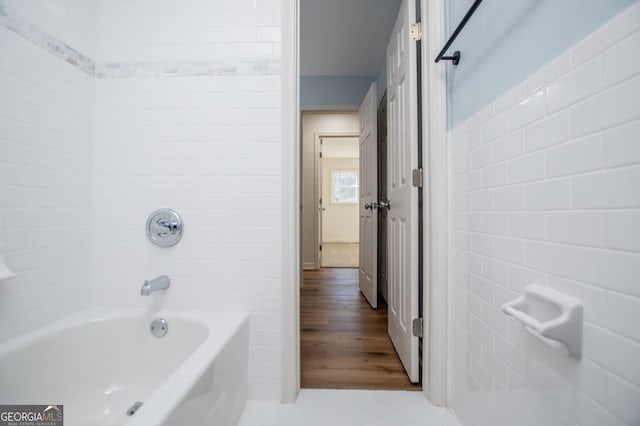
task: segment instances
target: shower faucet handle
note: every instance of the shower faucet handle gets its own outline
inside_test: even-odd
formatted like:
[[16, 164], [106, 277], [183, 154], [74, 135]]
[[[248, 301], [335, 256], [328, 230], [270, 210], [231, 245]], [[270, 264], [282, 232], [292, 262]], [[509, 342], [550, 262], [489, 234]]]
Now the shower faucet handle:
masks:
[[146, 224], [146, 230], [147, 236], [152, 243], [162, 247], [169, 247], [178, 243], [180, 240], [184, 231], [184, 225], [182, 220], [178, 213], [170, 209], [164, 208], [154, 211], [148, 218]]

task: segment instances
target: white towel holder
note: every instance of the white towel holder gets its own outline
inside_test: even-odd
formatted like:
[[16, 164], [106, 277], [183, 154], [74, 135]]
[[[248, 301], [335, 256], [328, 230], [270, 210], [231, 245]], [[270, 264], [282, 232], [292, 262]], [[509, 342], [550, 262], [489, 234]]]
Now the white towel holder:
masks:
[[0, 245], [0, 281], [12, 278], [16, 276], [14, 272], [10, 270], [6, 263], [5, 250], [3, 245]]
[[524, 294], [517, 299], [506, 303], [502, 305], [502, 311], [506, 314], [513, 317], [522, 323], [526, 331], [535, 336], [547, 344], [555, 348], [567, 347], [570, 356], [580, 358], [582, 353], [583, 319], [583, 303], [578, 299], [536, 284], [531, 284], [524, 288]]

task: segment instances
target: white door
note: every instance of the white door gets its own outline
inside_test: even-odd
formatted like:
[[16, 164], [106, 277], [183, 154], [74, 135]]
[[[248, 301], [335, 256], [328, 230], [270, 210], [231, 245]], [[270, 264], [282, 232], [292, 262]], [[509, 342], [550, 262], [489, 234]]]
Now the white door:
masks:
[[409, 377], [412, 382], [419, 382], [419, 365], [418, 338], [412, 335], [412, 320], [418, 316], [418, 193], [411, 180], [412, 169], [417, 168], [417, 122], [416, 45], [409, 35], [410, 24], [415, 18], [415, 2], [411, 0], [403, 0], [387, 49], [388, 143], [388, 193], [389, 206], [387, 214], [388, 234], [388, 332]]
[[359, 110], [360, 126], [359, 146], [360, 163], [359, 210], [360, 214], [359, 229], [359, 288], [373, 309], [377, 307], [377, 213], [376, 209], [377, 203], [377, 85], [373, 82]]

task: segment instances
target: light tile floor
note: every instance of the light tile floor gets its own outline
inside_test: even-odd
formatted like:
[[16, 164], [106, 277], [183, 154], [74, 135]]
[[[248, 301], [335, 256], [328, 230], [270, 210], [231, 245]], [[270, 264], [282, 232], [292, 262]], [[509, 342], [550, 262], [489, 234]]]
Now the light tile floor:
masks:
[[459, 422], [445, 409], [431, 405], [421, 392], [352, 390], [322, 390], [302, 389], [295, 404], [280, 405], [274, 402], [249, 401], [238, 426], [457, 426]]

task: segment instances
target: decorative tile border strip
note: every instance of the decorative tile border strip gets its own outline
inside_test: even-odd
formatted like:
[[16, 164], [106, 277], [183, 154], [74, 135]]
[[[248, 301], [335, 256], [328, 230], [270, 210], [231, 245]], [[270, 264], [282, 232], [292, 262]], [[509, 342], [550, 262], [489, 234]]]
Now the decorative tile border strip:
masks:
[[94, 76], [95, 70], [95, 64], [91, 59], [72, 48], [57, 38], [36, 27], [24, 19], [7, 15], [4, 5], [0, 1], [0, 24], [10, 30], [35, 44], [51, 54], [61, 59], [91, 76]]
[[280, 58], [231, 59], [211, 61], [190, 61], [128, 62], [124, 63], [110, 62], [95, 64], [93, 60], [72, 48], [61, 40], [35, 26], [22, 18], [11, 16], [7, 13], [2, 0], [0, 0], [0, 26], [3, 26], [35, 44], [51, 54], [61, 59], [91, 76], [102, 79], [119, 78], [147, 78], [170, 77], [213, 76], [254, 75], [278, 75], [280, 71]]
[[188, 61], [166, 62], [104, 63], [98, 64], [95, 74], [96, 78], [143, 78], [166, 77], [211, 76], [256, 75], [278, 75], [280, 71], [280, 59], [229, 59], [222, 61]]

